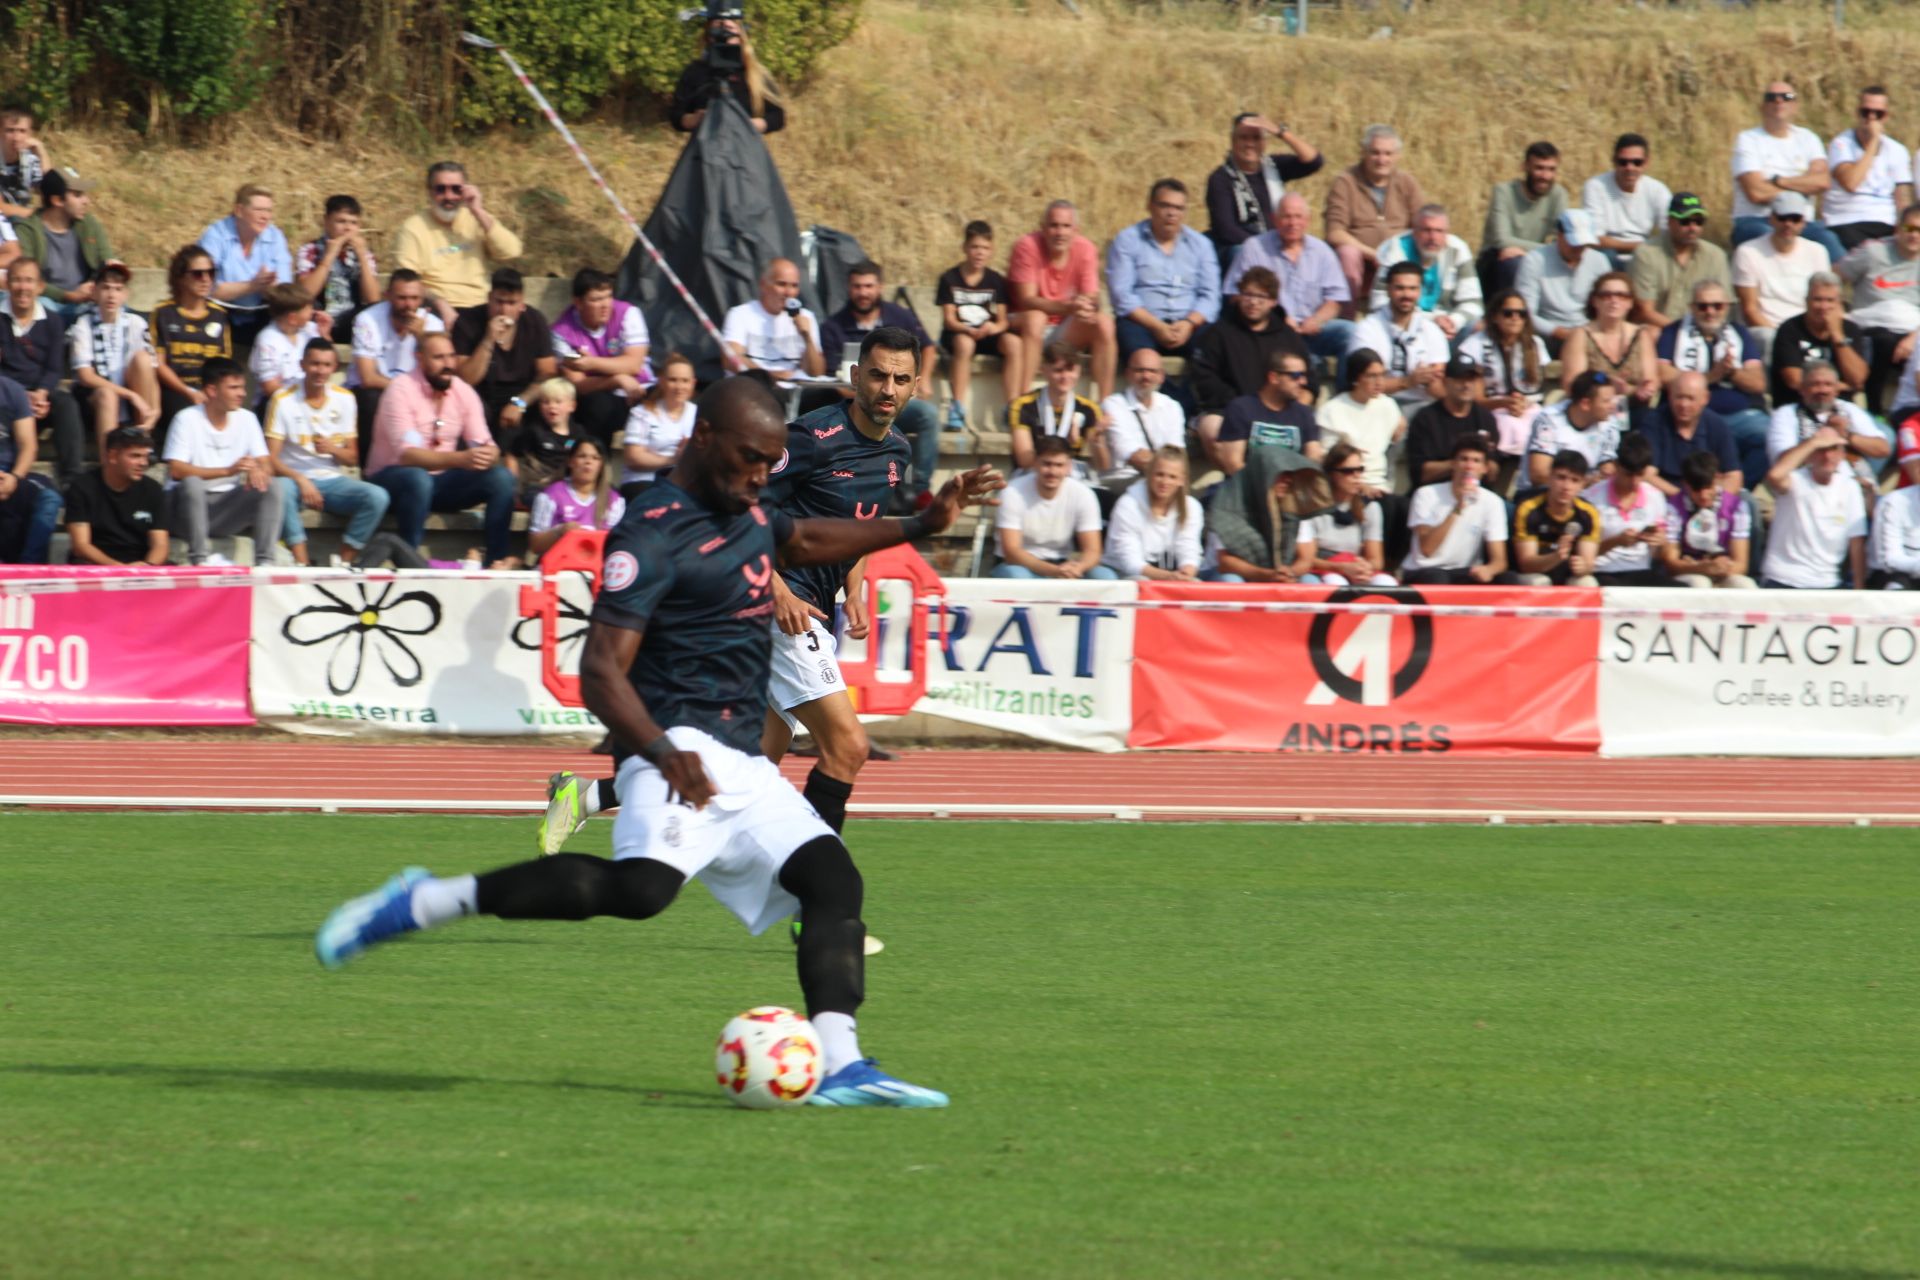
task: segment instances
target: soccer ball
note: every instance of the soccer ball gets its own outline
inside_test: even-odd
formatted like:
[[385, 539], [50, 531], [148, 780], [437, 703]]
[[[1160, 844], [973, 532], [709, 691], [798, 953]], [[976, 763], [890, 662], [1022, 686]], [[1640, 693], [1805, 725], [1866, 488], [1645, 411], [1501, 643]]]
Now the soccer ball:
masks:
[[815, 1091], [824, 1073], [824, 1054], [821, 1042], [811, 1023], [790, 1008], [762, 1005], [739, 1015], [727, 1022], [716, 1043], [716, 1079], [723, 1091], [736, 1105], [750, 1109], [779, 1109], [803, 1105]]

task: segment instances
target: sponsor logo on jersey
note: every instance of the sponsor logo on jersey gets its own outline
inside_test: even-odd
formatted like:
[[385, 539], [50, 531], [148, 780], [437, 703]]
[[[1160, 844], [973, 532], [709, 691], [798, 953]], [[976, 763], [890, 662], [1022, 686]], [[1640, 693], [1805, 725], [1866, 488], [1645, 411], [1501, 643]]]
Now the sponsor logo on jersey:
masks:
[[814, 429], [813, 433], [816, 439], [824, 440], [830, 438], [844, 430], [844, 423], [824, 430]]
[[698, 549], [699, 554], [706, 555], [723, 546], [727, 540], [725, 535], [720, 535], [701, 545]]

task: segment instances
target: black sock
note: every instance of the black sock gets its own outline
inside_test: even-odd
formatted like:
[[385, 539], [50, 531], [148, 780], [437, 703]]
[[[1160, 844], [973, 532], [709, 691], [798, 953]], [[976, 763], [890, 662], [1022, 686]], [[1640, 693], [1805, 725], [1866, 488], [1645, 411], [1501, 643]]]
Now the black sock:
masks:
[[827, 776], [817, 764], [809, 773], [802, 795], [836, 834], [842, 832], [846, 819], [846, 807], [853, 789], [853, 783]]
[[613, 777], [609, 776], [599, 779], [596, 785], [598, 805], [596, 812], [607, 812], [619, 807], [619, 802], [615, 790]]
[[563, 853], [487, 872], [476, 877], [476, 909], [481, 913], [507, 919], [583, 920], [603, 914], [641, 921], [657, 914], [672, 902], [685, 878], [678, 870], [652, 859], [638, 858], [615, 862], [580, 854]]

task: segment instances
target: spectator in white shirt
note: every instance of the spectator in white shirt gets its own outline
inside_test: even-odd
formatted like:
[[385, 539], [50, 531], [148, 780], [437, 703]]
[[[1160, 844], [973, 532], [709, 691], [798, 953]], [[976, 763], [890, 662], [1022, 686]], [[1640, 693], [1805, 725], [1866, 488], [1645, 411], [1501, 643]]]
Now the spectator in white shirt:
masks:
[[[1861, 489], [1845, 466], [1846, 439], [1832, 427], [1824, 427], [1780, 456], [1766, 475], [1766, 484], [1776, 495], [1774, 516], [1763, 561], [1761, 586], [1769, 588], [1835, 589], [1849, 584], [1857, 589], [1866, 586], [1867, 511]], [[1842, 583], [1842, 563], [1847, 568], [1847, 584]]]
[[1861, 91], [1856, 110], [1856, 125], [1834, 136], [1826, 151], [1832, 182], [1826, 196], [1824, 224], [1849, 252], [1864, 242], [1892, 235], [1897, 211], [1913, 203], [1913, 160], [1906, 147], [1886, 133], [1891, 102], [1884, 87], [1871, 85]]
[[1142, 347], [1129, 355], [1126, 368], [1127, 390], [1108, 397], [1099, 407], [1107, 421], [1109, 471], [1101, 477], [1104, 487], [1124, 487], [1144, 476], [1157, 453], [1168, 447], [1180, 448], [1184, 459], [1186, 420], [1180, 405], [1169, 396], [1158, 393], [1165, 377], [1162, 355], [1152, 347]]
[[1601, 519], [1599, 553], [1592, 572], [1600, 586], [1669, 586], [1669, 580], [1654, 567], [1654, 556], [1666, 545], [1669, 508], [1666, 496], [1642, 477], [1654, 460], [1650, 444], [1641, 433], [1629, 430], [1621, 439], [1613, 473], [1587, 489], [1584, 496], [1598, 510]]
[[1638, 249], [1662, 227], [1673, 196], [1667, 185], [1646, 173], [1650, 152], [1648, 140], [1637, 132], [1619, 135], [1613, 146], [1613, 166], [1610, 172], [1591, 177], [1583, 184], [1581, 205], [1592, 215], [1598, 237], [1598, 247], [1605, 251], [1619, 270]]
[[280, 491], [272, 482], [271, 461], [258, 418], [244, 407], [247, 379], [237, 363], [217, 356], [202, 366], [202, 386], [207, 402], [181, 410], [170, 424], [164, 456], [171, 476], [169, 524], [176, 535], [185, 538], [191, 565], [229, 563], [211, 553], [210, 538], [252, 531], [256, 564], [269, 564], [282, 527]]
[[1412, 540], [1401, 571], [1408, 586], [1518, 584], [1519, 578], [1507, 569], [1507, 508], [1502, 497], [1481, 487], [1488, 463], [1485, 444], [1474, 434], [1463, 435], [1454, 448], [1454, 472], [1451, 479], [1424, 486], [1414, 491], [1408, 517]]
[[1898, 590], [1920, 590], [1920, 486], [1908, 486], [1881, 498], [1874, 510], [1869, 561], [1872, 570], [1868, 585], [1875, 589]]
[[1561, 345], [1586, 321], [1585, 304], [1595, 282], [1612, 268], [1607, 255], [1595, 247], [1597, 237], [1590, 215], [1584, 209], [1572, 209], [1560, 214], [1553, 239], [1523, 256], [1514, 286], [1526, 301], [1535, 331], [1548, 342], [1549, 350], [1557, 354]]
[[277, 284], [263, 291], [269, 321], [256, 337], [248, 365], [258, 385], [263, 401], [286, 385], [301, 380], [304, 352], [312, 340], [330, 338], [331, 317], [316, 312], [311, 295], [299, 284]]
[[1092, 488], [1072, 478], [1073, 458], [1065, 438], [1046, 434], [1035, 441], [1033, 467], [1010, 482], [1002, 494], [996, 520], [1001, 562], [990, 573], [997, 578], [1116, 579], [1116, 571], [1103, 563], [1100, 509]]
[[662, 360], [658, 378], [629, 415], [622, 440], [624, 468], [619, 489], [624, 499], [659, 477], [660, 472], [674, 465], [691, 435], [698, 409], [693, 399], [697, 381], [695, 366], [690, 358], [675, 351]]
[[96, 272], [93, 304], [83, 308], [68, 331], [69, 358], [82, 408], [91, 410], [99, 456], [105, 458], [105, 437], [124, 421], [150, 432], [159, 421], [161, 400], [149, 329], [144, 319], [126, 308], [131, 273], [125, 264], [113, 260]]
[[1370, 497], [1384, 497], [1390, 490], [1390, 449], [1405, 438], [1408, 422], [1395, 399], [1385, 393], [1386, 374], [1381, 356], [1365, 349], [1351, 353], [1346, 365], [1349, 388], [1320, 407], [1317, 416], [1322, 444], [1329, 448], [1344, 440], [1362, 451], [1366, 469], [1363, 482]]
[[1783, 404], [1772, 414], [1767, 437], [1767, 455], [1770, 462], [1778, 460], [1796, 445], [1828, 429], [1838, 434], [1844, 441], [1853, 472], [1868, 489], [1874, 484], [1873, 463], [1890, 457], [1893, 446], [1870, 415], [1858, 405], [1841, 397], [1841, 379], [1833, 364], [1815, 360], [1801, 369], [1800, 402]]
[[1328, 452], [1322, 465], [1329, 484], [1333, 506], [1328, 510], [1301, 522], [1298, 545], [1310, 555], [1309, 570], [1300, 581], [1335, 586], [1358, 585], [1394, 585], [1398, 581], [1385, 571], [1383, 503], [1367, 495], [1364, 485], [1365, 465], [1363, 453], [1351, 444], [1341, 443]]
[[1760, 125], [1738, 134], [1731, 158], [1734, 183], [1734, 218], [1730, 244], [1736, 247], [1767, 233], [1767, 215], [1774, 201], [1783, 194], [1796, 194], [1806, 199], [1807, 236], [1827, 249], [1831, 261], [1844, 255], [1845, 249], [1831, 231], [1815, 221], [1815, 201], [1832, 186], [1826, 150], [1816, 133], [1793, 123], [1798, 113], [1798, 95], [1792, 84], [1783, 80], [1770, 83], [1763, 93]]
[[1385, 271], [1388, 310], [1375, 310], [1356, 325], [1350, 351], [1370, 350], [1384, 356], [1387, 374], [1382, 388], [1401, 406], [1403, 413], [1414, 413], [1441, 395], [1440, 383], [1450, 354], [1449, 337], [1431, 314], [1420, 310], [1424, 273], [1419, 263], [1402, 261]]
[[760, 368], [780, 379], [799, 373], [820, 377], [825, 371], [824, 356], [818, 342], [818, 324], [811, 311], [799, 305], [800, 275], [798, 266], [788, 259], [776, 259], [760, 274], [758, 298], [729, 309], [723, 324], [723, 337], [734, 356], [748, 368]]
[[345, 385], [356, 393], [359, 439], [362, 456], [367, 456], [367, 449], [383, 390], [415, 367], [418, 340], [427, 334], [446, 331], [440, 316], [425, 307], [426, 290], [420, 273], [407, 267], [396, 270], [389, 279], [385, 299], [361, 311], [353, 324], [350, 368]]
[[1502, 456], [1517, 457], [1523, 454], [1543, 402], [1550, 356], [1543, 340], [1533, 331], [1526, 301], [1515, 289], [1494, 294], [1485, 327], [1460, 345], [1459, 356], [1479, 366], [1482, 376], [1479, 401], [1493, 411], [1498, 435], [1496, 444]]
[[1769, 213], [1770, 235], [1748, 241], [1735, 250], [1732, 259], [1733, 280], [1744, 323], [1769, 352], [1774, 332], [1781, 324], [1804, 310], [1808, 284], [1815, 274], [1829, 270], [1832, 262], [1825, 246], [1802, 234], [1810, 216], [1810, 204], [1805, 197], [1793, 191], [1777, 196]]
[[1412, 230], [1383, 242], [1378, 249], [1378, 271], [1369, 301], [1369, 311], [1380, 312], [1388, 309], [1387, 274], [1396, 263], [1411, 262], [1421, 267], [1420, 312], [1429, 313], [1454, 346], [1480, 326], [1483, 313], [1482, 287], [1475, 265], [1474, 253], [1464, 240], [1450, 233], [1450, 218], [1443, 205], [1426, 204], [1415, 213]]
[[1197, 581], [1201, 559], [1204, 516], [1201, 506], [1189, 493], [1189, 465], [1185, 449], [1177, 445], [1166, 445], [1153, 451], [1144, 478], [1136, 481], [1117, 499], [1109, 519], [1102, 563], [1123, 579]]
[[1618, 379], [1600, 371], [1588, 371], [1574, 380], [1565, 399], [1543, 409], [1536, 417], [1527, 448], [1527, 476], [1531, 485], [1543, 486], [1548, 483], [1554, 458], [1563, 450], [1572, 449], [1585, 457], [1592, 472], [1611, 467], [1620, 437], [1616, 407], [1621, 384]]
[[383, 488], [347, 475], [344, 468], [358, 468], [355, 396], [331, 382], [339, 364], [338, 353], [330, 341], [315, 336], [303, 349], [299, 378], [287, 381], [266, 403], [265, 437], [280, 494], [283, 538], [297, 563], [310, 563], [301, 509], [321, 510], [350, 518], [339, 557], [350, 564], [373, 535], [390, 504], [390, 494]]

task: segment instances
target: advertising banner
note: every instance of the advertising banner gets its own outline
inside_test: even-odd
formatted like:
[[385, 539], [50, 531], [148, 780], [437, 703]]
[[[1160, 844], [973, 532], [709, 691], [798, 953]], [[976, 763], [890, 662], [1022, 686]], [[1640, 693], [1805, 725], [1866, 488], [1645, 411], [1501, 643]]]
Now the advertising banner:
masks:
[[54, 725], [247, 725], [253, 723], [247, 696], [248, 588], [133, 589], [200, 574], [194, 570], [11, 566], [0, 569], [0, 578], [72, 579], [79, 589], [45, 594], [0, 595], [0, 721]]
[[[598, 732], [600, 723], [587, 710], [562, 706], [547, 692], [540, 678], [541, 621], [518, 615], [519, 588], [539, 581], [534, 573], [501, 573], [482, 578], [421, 573], [385, 580], [277, 581], [254, 589], [252, 701], [259, 718], [283, 728], [329, 733], [405, 733], [503, 735]], [[558, 658], [563, 669], [576, 671], [591, 604], [583, 582], [563, 586]]]
[[[1608, 607], [1648, 611], [1651, 616], [1610, 618], [1601, 629], [1599, 700], [1604, 754], [1617, 756], [1684, 755], [1882, 756], [1920, 754], [1920, 632], [1907, 624], [1917, 611], [1908, 593], [1622, 589], [1605, 591]], [[1836, 615], [1825, 620], [1792, 621], [1780, 616], [1788, 610], [1797, 615]], [[1745, 618], [1692, 619], [1690, 613], [1742, 614]], [[1874, 625], [1873, 616], [1899, 616], [1902, 626]]]
[[[1163, 609], [1143, 612], [1134, 635], [1133, 727], [1128, 746], [1321, 754], [1412, 755], [1458, 753], [1592, 752], [1599, 746], [1593, 650], [1600, 623], [1591, 618], [1400, 616], [1328, 613], [1284, 614]], [[1503, 607], [1594, 607], [1599, 591], [1456, 587], [1431, 590], [1278, 586], [1227, 587], [1145, 582], [1140, 599], [1415, 603]]]
[[1123, 750], [1132, 718], [1132, 688], [1129, 670], [1136, 625], [1135, 610], [1112, 606], [1136, 600], [1139, 588], [1135, 583], [949, 579], [943, 635], [938, 610], [930, 623], [927, 691], [915, 710], [934, 716], [1018, 733], [1042, 741], [1102, 751]]

